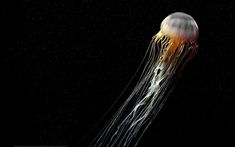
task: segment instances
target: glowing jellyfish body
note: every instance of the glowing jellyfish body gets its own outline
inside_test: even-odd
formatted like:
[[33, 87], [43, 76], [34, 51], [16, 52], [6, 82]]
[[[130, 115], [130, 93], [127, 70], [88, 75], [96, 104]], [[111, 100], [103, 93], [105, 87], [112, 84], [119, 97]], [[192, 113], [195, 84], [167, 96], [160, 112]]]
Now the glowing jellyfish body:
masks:
[[191, 16], [181, 12], [176, 12], [166, 17], [162, 22], [160, 31], [155, 35], [153, 37], [147, 52], [148, 56], [147, 61], [140, 78], [131, 94], [121, 107], [93, 141], [90, 146], [99, 147], [117, 147], [136, 146], [141, 137], [158, 113], [166, 100], [171, 90], [175, 80], [184, 66], [191, 58], [196, 53], [198, 32], [198, 26]]

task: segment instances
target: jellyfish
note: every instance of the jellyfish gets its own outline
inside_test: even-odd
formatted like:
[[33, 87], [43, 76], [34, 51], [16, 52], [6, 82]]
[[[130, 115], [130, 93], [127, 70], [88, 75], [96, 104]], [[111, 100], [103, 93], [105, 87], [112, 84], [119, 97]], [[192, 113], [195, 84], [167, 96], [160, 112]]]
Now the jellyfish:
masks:
[[121, 147], [136, 146], [146, 130], [154, 119], [158, 114], [167, 99], [168, 96], [172, 90], [176, 80], [179, 76], [186, 63], [190, 61], [195, 54], [198, 47], [197, 40], [199, 31], [196, 21], [189, 15], [182, 12], [175, 12], [166, 17], [161, 23], [160, 30], [157, 34], [153, 36], [147, 51], [145, 58], [146, 58], [146, 62], [144, 66], [139, 79], [129, 96], [101, 131], [93, 140], [90, 145], [90, 147]]

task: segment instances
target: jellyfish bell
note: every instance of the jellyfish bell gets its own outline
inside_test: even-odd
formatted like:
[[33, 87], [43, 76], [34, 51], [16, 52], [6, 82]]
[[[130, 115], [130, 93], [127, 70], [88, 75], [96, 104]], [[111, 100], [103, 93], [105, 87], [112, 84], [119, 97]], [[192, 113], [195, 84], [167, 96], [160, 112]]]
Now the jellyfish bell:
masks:
[[177, 38], [184, 41], [193, 41], [197, 39], [198, 35], [198, 26], [196, 22], [193, 18], [193, 17], [185, 13], [181, 12], [176, 12], [169, 15], [162, 21], [160, 29], [161, 29], [162, 33], [167, 35], [173, 38]]
[[[181, 12], [176, 12], [167, 16], [162, 22], [160, 28], [160, 30], [153, 38], [154, 45], [150, 48], [153, 49], [157, 49], [159, 51], [159, 55], [160, 59], [158, 60], [161, 64], [161, 71], [163, 68], [171, 70], [170, 71], [170, 73], [175, 73], [176, 70], [180, 70], [185, 66], [183, 65], [189, 61], [195, 54], [198, 47], [197, 42], [198, 32], [199, 32], [197, 24], [193, 18], [189, 15], [185, 13]], [[154, 46], [156, 42], [156, 48]]]

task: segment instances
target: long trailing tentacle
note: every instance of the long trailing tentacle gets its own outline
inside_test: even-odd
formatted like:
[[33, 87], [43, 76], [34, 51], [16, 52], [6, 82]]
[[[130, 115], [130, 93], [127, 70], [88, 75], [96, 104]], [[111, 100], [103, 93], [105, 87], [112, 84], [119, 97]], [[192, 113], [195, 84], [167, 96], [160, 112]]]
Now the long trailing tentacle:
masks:
[[194, 53], [194, 48], [192, 47], [192, 43], [189, 42], [185, 43], [171, 38], [171, 39], [160, 31], [160, 32], [153, 37], [148, 49], [149, 55], [147, 62], [140, 77], [140, 79], [137, 83], [133, 91], [128, 98], [101, 132], [93, 142], [90, 146], [99, 147], [104, 146], [111, 147], [116, 146], [121, 147], [128, 146], [131, 144], [136, 145], [138, 141], [160, 110], [167, 98], [167, 97], [172, 89], [169, 89], [169, 86], [173, 85], [175, 79], [174, 74], [176, 70], [180, 70], [183, 66], [190, 58]]

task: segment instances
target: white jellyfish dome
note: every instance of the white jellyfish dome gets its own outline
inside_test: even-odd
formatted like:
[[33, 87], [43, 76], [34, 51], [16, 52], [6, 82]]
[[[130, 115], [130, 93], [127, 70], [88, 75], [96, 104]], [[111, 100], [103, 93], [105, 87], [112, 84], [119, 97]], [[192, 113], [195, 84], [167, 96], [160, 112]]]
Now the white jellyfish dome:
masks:
[[192, 40], [196, 40], [198, 36], [198, 26], [196, 22], [193, 18], [193, 17], [185, 13], [181, 12], [176, 12], [169, 15], [162, 21], [161, 26], [160, 28], [163, 33], [170, 36], [171, 37], [177, 37], [180, 39], [187, 40], [185, 41]]

